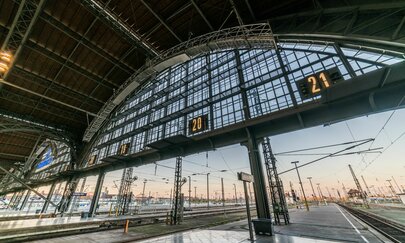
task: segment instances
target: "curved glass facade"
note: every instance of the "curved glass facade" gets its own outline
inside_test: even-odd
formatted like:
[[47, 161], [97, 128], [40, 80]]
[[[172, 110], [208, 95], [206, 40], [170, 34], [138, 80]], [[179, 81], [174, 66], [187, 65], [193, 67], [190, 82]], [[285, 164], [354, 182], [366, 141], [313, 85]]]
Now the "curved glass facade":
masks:
[[[198, 56], [187, 62], [170, 67], [149, 80], [142, 88], [130, 96], [117, 110], [107, 125], [103, 128], [93, 149], [90, 156], [94, 158], [92, 165], [100, 163], [103, 158], [118, 154], [121, 144], [129, 144], [128, 154], [134, 154], [149, 148], [147, 145], [160, 140], [178, 135], [193, 136], [282, 110], [317, 100], [320, 96], [309, 99], [302, 100], [295, 82], [309, 75], [336, 67], [338, 68], [344, 80], [390, 65], [404, 61], [404, 57], [396, 54], [389, 54], [381, 50], [363, 50], [357, 47], [339, 47], [332, 43], [318, 44], [286, 42], [281, 42], [279, 50], [248, 49], [224, 50]], [[188, 120], [201, 115], [208, 115], [208, 129], [197, 133], [190, 134], [188, 130]]]

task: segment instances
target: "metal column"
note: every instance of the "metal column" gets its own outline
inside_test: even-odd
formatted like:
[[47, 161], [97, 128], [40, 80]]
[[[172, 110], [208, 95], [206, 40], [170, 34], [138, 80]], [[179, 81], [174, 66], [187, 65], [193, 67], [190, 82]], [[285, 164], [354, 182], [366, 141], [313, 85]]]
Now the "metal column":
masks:
[[285, 225], [289, 224], [289, 215], [283, 187], [281, 180], [278, 175], [276, 164], [276, 159], [273, 154], [270, 142], [270, 138], [266, 137], [263, 142], [262, 145], [265, 163], [268, 179], [271, 196], [272, 204], [273, 208], [274, 222], [279, 225], [281, 224], [280, 217], [282, 215]]
[[71, 177], [67, 182], [65, 188], [62, 198], [59, 205], [58, 210], [62, 215], [67, 211], [70, 205], [73, 198], [73, 193], [75, 192], [79, 179], [77, 178]]
[[41, 211], [41, 214], [46, 213], [47, 210], [49, 205], [49, 201], [51, 201], [55, 188], [56, 184], [56, 182], [53, 182], [51, 186], [47, 196], [47, 200], [45, 201]]
[[267, 190], [266, 189], [265, 178], [261, 161], [257, 140], [253, 132], [248, 128], [246, 128], [248, 138], [246, 146], [248, 150], [251, 170], [252, 174], [254, 178], [254, 190], [256, 203], [256, 207], [257, 215], [259, 219], [271, 219]]
[[19, 209], [21, 211], [23, 210], [26, 205], [30, 195], [30, 190], [27, 190], [26, 196], [25, 196], [23, 201]]
[[103, 171], [101, 171], [98, 177], [94, 193], [91, 203], [89, 211], [89, 217], [94, 217], [97, 209], [97, 207], [101, 193], [103, 184], [105, 177], [105, 172]]
[[182, 177], [182, 158], [177, 156], [176, 160], [175, 173], [174, 186], [173, 201], [170, 220], [170, 224], [175, 225], [180, 223], [182, 218], [182, 209], [180, 209], [184, 206], [181, 204], [181, 189], [182, 185], [186, 182], [185, 177], [183, 180]]
[[367, 197], [362, 188], [352, 168], [350, 164], [348, 165], [353, 178], [358, 190], [360, 194], [360, 196], [363, 201], [364, 207], [369, 208], [369, 203], [368, 205]]

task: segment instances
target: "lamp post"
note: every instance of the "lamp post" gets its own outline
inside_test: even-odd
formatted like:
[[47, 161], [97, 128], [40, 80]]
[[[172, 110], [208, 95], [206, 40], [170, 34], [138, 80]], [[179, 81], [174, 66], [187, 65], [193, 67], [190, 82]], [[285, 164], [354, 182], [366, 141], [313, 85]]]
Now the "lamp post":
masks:
[[144, 182], [142, 195], [141, 206], [143, 201], [144, 201], [145, 197], [145, 188], [147, 181], [148, 180], [144, 180], [143, 182], [143, 184]]
[[300, 176], [297, 165], [298, 162], [299, 164], [299, 161], [294, 161], [290, 163], [294, 164], [295, 168], [296, 169], [299, 180], [299, 181], [302, 191], [305, 203], [305, 204], [307, 211], [309, 211], [309, 207], [307, 201], [305, 193], [302, 182]]
[[188, 176], [189, 180], [189, 209], [191, 209], [191, 176]]
[[234, 188], [235, 198], [235, 204], [237, 205], [238, 202], [237, 197], [236, 184], [233, 184]]
[[[209, 210], [209, 175], [212, 173], [210, 172], [206, 173], [194, 173], [191, 175], [206, 175], [207, 177], [207, 206]], [[221, 171], [217, 171], [220, 172], [225, 172], [228, 170], [219, 170]]]
[[[312, 187], [313, 196], [316, 200], [317, 198], [312, 182], [312, 177], [308, 177], [306, 178], [310, 181], [311, 189]], [[318, 202], [319, 204], [319, 201]]]
[[207, 207], [209, 210], [209, 174], [211, 173], [207, 173]]

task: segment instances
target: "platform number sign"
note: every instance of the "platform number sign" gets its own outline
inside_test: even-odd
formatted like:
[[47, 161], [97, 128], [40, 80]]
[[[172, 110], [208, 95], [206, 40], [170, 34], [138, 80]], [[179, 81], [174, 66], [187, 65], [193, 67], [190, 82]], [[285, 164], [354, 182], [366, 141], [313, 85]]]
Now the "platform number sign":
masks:
[[124, 155], [128, 154], [130, 145], [130, 143], [124, 143], [126, 144], [121, 144], [119, 148], [118, 153], [120, 155]]
[[202, 115], [197, 117], [196, 117], [189, 120], [189, 134], [194, 134], [208, 129], [208, 115]]
[[338, 82], [342, 80], [342, 77], [337, 67], [331, 69], [322, 71], [308, 76], [301, 80], [297, 81], [297, 86], [301, 95], [302, 99], [307, 99], [318, 95], [324, 90], [329, 88]]

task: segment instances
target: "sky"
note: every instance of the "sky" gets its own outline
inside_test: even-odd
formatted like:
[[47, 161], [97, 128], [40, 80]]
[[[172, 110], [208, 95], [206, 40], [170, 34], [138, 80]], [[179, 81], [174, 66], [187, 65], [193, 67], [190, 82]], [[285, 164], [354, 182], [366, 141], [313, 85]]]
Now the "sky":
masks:
[[[299, 169], [305, 191], [310, 196], [311, 190], [307, 177], [312, 177], [313, 184], [320, 183], [322, 192], [326, 194], [327, 187], [334, 195], [332, 188], [338, 189], [342, 193], [342, 182], [347, 189], [356, 188], [348, 166], [351, 164], [362, 186], [364, 186], [361, 176], [363, 176], [369, 186], [384, 187], [381, 189], [388, 193], [386, 180], [394, 177], [399, 185], [405, 185], [405, 109], [391, 111], [353, 119], [326, 126], [319, 126], [300, 130], [271, 137], [271, 145], [278, 161], [278, 172], [281, 173], [286, 170], [293, 168], [292, 161], [299, 161], [301, 165], [323, 156], [320, 155], [308, 155], [292, 156], [276, 155], [281, 152], [349, 142], [363, 139], [376, 138], [374, 142], [370, 142], [346, 152], [356, 152], [376, 148], [383, 153], [364, 153], [327, 158], [303, 167]], [[197, 197], [206, 197], [206, 191], [207, 175], [191, 175], [195, 173], [205, 174], [209, 172], [210, 198], [220, 197], [221, 189], [221, 177], [224, 178], [225, 197], [230, 198], [234, 196], [234, 183], [237, 190], [238, 198], [243, 192], [241, 182], [237, 181], [236, 173], [241, 171], [250, 173], [247, 149], [239, 144], [221, 148], [214, 151], [208, 151], [208, 161], [205, 152], [183, 158], [183, 177], [191, 176], [191, 196], [193, 197], [196, 189]], [[145, 196], [169, 196], [173, 186], [175, 158], [148, 165], [134, 168], [134, 175], [138, 176], [138, 180], [134, 182], [133, 190], [136, 195], [142, 195], [144, 182], [146, 179], [145, 190]], [[109, 193], [117, 193], [113, 180], [118, 184], [123, 170], [107, 173], [104, 186], [108, 188]], [[290, 191], [289, 182], [293, 184], [294, 189], [299, 190], [298, 178], [295, 170], [280, 175], [283, 181], [285, 190]], [[323, 149], [311, 150], [300, 153], [334, 153], [351, 145], [346, 145]], [[94, 188], [96, 177], [87, 179], [88, 189]], [[183, 187], [183, 193], [188, 194], [189, 186], [188, 181]], [[397, 188], [392, 180], [394, 188]], [[220, 170], [227, 170], [221, 173]]]

